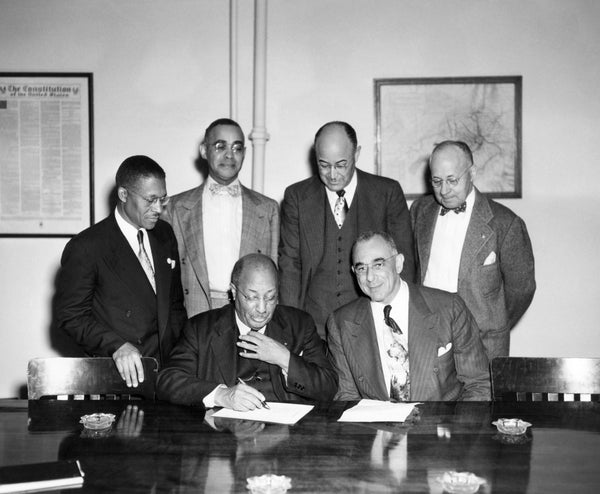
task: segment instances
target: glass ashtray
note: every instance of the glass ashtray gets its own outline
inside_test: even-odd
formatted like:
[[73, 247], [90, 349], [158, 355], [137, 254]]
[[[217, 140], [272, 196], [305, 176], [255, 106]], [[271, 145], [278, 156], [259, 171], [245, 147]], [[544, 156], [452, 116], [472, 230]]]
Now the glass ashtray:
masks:
[[439, 480], [441, 483], [445, 492], [452, 494], [472, 494], [477, 492], [482, 484], [486, 484], [486, 480], [470, 472], [445, 471]]
[[93, 413], [81, 417], [80, 421], [84, 426], [87, 429], [98, 431], [110, 428], [115, 420], [115, 415], [108, 413]]
[[247, 478], [247, 487], [251, 492], [253, 494], [284, 494], [287, 490], [291, 488], [291, 480], [289, 477], [282, 475], [266, 474], [264, 475], [251, 477]]
[[503, 434], [514, 435], [521, 435], [526, 433], [528, 426], [529, 428], [532, 424], [517, 418], [501, 418], [491, 423], [496, 426], [498, 431]]

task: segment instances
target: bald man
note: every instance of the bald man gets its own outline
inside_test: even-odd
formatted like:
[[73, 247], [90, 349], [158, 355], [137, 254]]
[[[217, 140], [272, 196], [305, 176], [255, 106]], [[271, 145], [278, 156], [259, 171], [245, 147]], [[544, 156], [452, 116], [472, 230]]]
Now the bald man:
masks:
[[409, 212], [402, 189], [397, 181], [367, 173], [355, 168], [361, 152], [355, 130], [346, 122], [335, 121], [324, 124], [315, 135], [314, 146], [318, 175], [290, 186], [285, 191], [281, 212], [281, 228], [279, 248], [280, 290], [281, 303], [305, 310], [313, 316], [320, 336], [325, 339], [325, 323], [329, 313], [362, 295], [351, 274], [351, 245], [360, 232], [369, 230], [384, 231], [390, 234], [405, 258], [404, 275], [411, 282], [414, 276], [413, 240]]
[[415, 249], [418, 261], [418, 278], [423, 285], [459, 294], [475, 318], [480, 330], [488, 359], [509, 354], [510, 331], [529, 307], [536, 288], [532, 247], [525, 224], [522, 219], [506, 207], [485, 197], [473, 184], [476, 168], [471, 151], [466, 143], [459, 141], [445, 141], [434, 147], [429, 164], [434, 195], [420, 198], [411, 207], [412, 222], [415, 235]]
[[202, 404], [208, 408], [221, 406], [237, 410], [250, 410], [263, 407], [268, 401], [326, 401], [332, 399], [337, 389], [337, 376], [325, 353], [325, 345], [317, 335], [312, 318], [303, 311], [278, 305], [278, 273], [274, 261], [262, 254], [248, 254], [236, 262], [233, 269], [230, 287], [235, 303], [200, 314], [188, 320], [181, 338], [174, 349], [167, 367], [158, 377], [157, 390], [159, 398], [178, 404], [191, 405]]

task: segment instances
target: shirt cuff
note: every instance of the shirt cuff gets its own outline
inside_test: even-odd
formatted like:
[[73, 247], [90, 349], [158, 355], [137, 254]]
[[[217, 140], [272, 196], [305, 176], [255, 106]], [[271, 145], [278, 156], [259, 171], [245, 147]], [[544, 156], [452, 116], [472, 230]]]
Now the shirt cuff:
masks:
[[203, 400], [202, 400], [204, 405], [207, 409], [209, 408], [213, 408], [216, 406], [215, 403], [215, 397], [217, 390], [223, 388], [227, 388], [227, 386], [223, 384], [221, 384], [216, 387], [215, 387], [213, 391], [206, 396], [205, 396]]

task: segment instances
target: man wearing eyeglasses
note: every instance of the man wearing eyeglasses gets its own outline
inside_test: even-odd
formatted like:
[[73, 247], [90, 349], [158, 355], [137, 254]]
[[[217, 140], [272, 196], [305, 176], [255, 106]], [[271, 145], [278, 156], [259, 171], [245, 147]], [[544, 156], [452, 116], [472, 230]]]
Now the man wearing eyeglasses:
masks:
[[360, 153], [355, 130], [346, 122], [335, 121], [324, 124], [315, 134], [314, 147], [318, 175], [292, 185], [286, 189], [282, 204], [279, 266], [281, 278], [280, 294], [281, 302], [307, 311], [314, 317], [320, 336], [325, 340], [325, 322], [331, 312], [359, 296], [360, 292], [353, 279], [350, 267], [350, 251], [353, 241], [361, 231], [380, 230], [389, 232], [405, 257], [405, 276], [412, 282], [414, 271], [412, 231], [409, 212], [402, 189], [397, 181], [365, 172], [356, 168]]
[[418, 278], [424, 285], [459, 294], [466, 303], [478, 323], [488, 359], [509, 355], [510, 331], [529, 307], [535, 291], [534, 260], [530, 239], [524, 222], [508, 208], [484, 196], [472, 183], [477, 170], [469, 145], [460, 141], [445, 141], [435, 146], [429, 162], [433, 195], [420, 198], [412, 205], [411, 214], [415, 238], [415, 248], [418, 260]]
[[182, 266], [182, 282], [187, 313], [189, 318], [207, 310], [217, 308], [229, 303], [229, 289], [230, 273], [235, 262], [242, 256], [249, 253], [262, 253], [277, 261], [277, 247], [279, 236], [279, 208], [275, 201], [242, 185], [238, 177], [243, 163], [246, 151], [242, 129], [234, 120], [223, 118], [212, 122], [205, 131], [205, 136], [200, 148], [201, 157], [208, 163], [208, 177], [200, 186], [173, 196], [163, 216], [172, 226], [176, 234]]
[[236, 262], [231, 275], [231, 288], [235, 305], [229, 305], [196, 315], [188, 321], [180, 339], [173, 351], [167, 366], [158, 376], [157, 391], [159, 398], [186, 405], [221, 406], [237, 410], [251, 410], [268, 406], [268, 402], [303, 401], [326, 401], [332, 399], [337, 389], [337, 377], [325, 353], [325, 345], [316, 333], [314, 322], [309, 314], [294, 308], [278, 305], [278, 272], [273, 260], [263, 254], [248, 254]]
[[335, 311], [327, 321], [328, 344], [339, 379], [339, 389], [335, 399], [344, 400], [368, 399], [402, 401], [465, 401], [490, 399], [490, 385], [488, 363], [474, 318], [458, 295], [413, 284], [401, 278], [404, 256], [399, 253], [391, 236], [384, 232], [365, 232], [357, 238], [352, 250], [353, 270], [358, 284], [366, 297], [362, 297]]
[[141, 359], [142, 355], [153, 357], [164, 364], [186, 320], [180, 277], [179, 261], [175, 236], [169, 224], [159, 219], [161, 211], [168, 201], [164, 170], [148, 156], [132, 156], [123, 161], [116, 174], [118, 202], [114, 212], [108, 217], [74, 237], [65, 247], [57, 280], [56, 299], [56, 321], [59, 328], [65, 330], [89, 356], [113, 357], [118, 370], [128, 386], [136, 387], [145, 378]]

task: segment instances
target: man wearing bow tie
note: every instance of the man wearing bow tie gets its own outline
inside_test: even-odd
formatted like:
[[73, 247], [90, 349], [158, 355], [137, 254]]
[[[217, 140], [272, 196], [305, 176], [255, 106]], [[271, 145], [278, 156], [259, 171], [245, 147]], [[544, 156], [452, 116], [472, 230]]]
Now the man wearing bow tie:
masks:
[[489, 359], [509, 354], [510, 331], [528, 308], [535, 292], [534, 261], [531, 244], [524, 221], [507, 208], [487, 198], [473, 186], [476, 169], [470, 147], [462, 141], [445, 141], [435, 146], [429, 164], [434, 195], [420, 198], [410, 207], [414, 234], [418, 278], [424, 285], [460, 294], [475, 318]]
[[262, 253], [277, 261], [277, 246], [279, 238], [279, 215], [278, 204], [273, 200], [243, 186], [238, 178], [245, 156], [244, 134], [239, 124], [230, 119], [223, 118], [212, 122], [205, 131], [205, 136], [200, 148], [200, 155], [208, 164], [208, 177], [200, 186], [173, 196], [164, 214], [164, 218], [173, 226], [178, 242], [186, 310], [189, 317], [208, 310], [221, 307], [229, 302], [229, 284], [231, 271], [238, 258], [250, 253]]
[[443, 291], [416, 285], [401, 278], [404, 256], [399, 253], [391, 236], [383, 232], [365, 232], [358, 237], [352, 249], [352, 268], [359, 286], [365, 295], [335, 311], [327, 321], [328, 345], [339, 379], [339, 388], [335, 399], [344, 400], [368, 399], [406, 401], [490, 400], [490, 388], [488, 363], [475, 321], [460, 297]]

